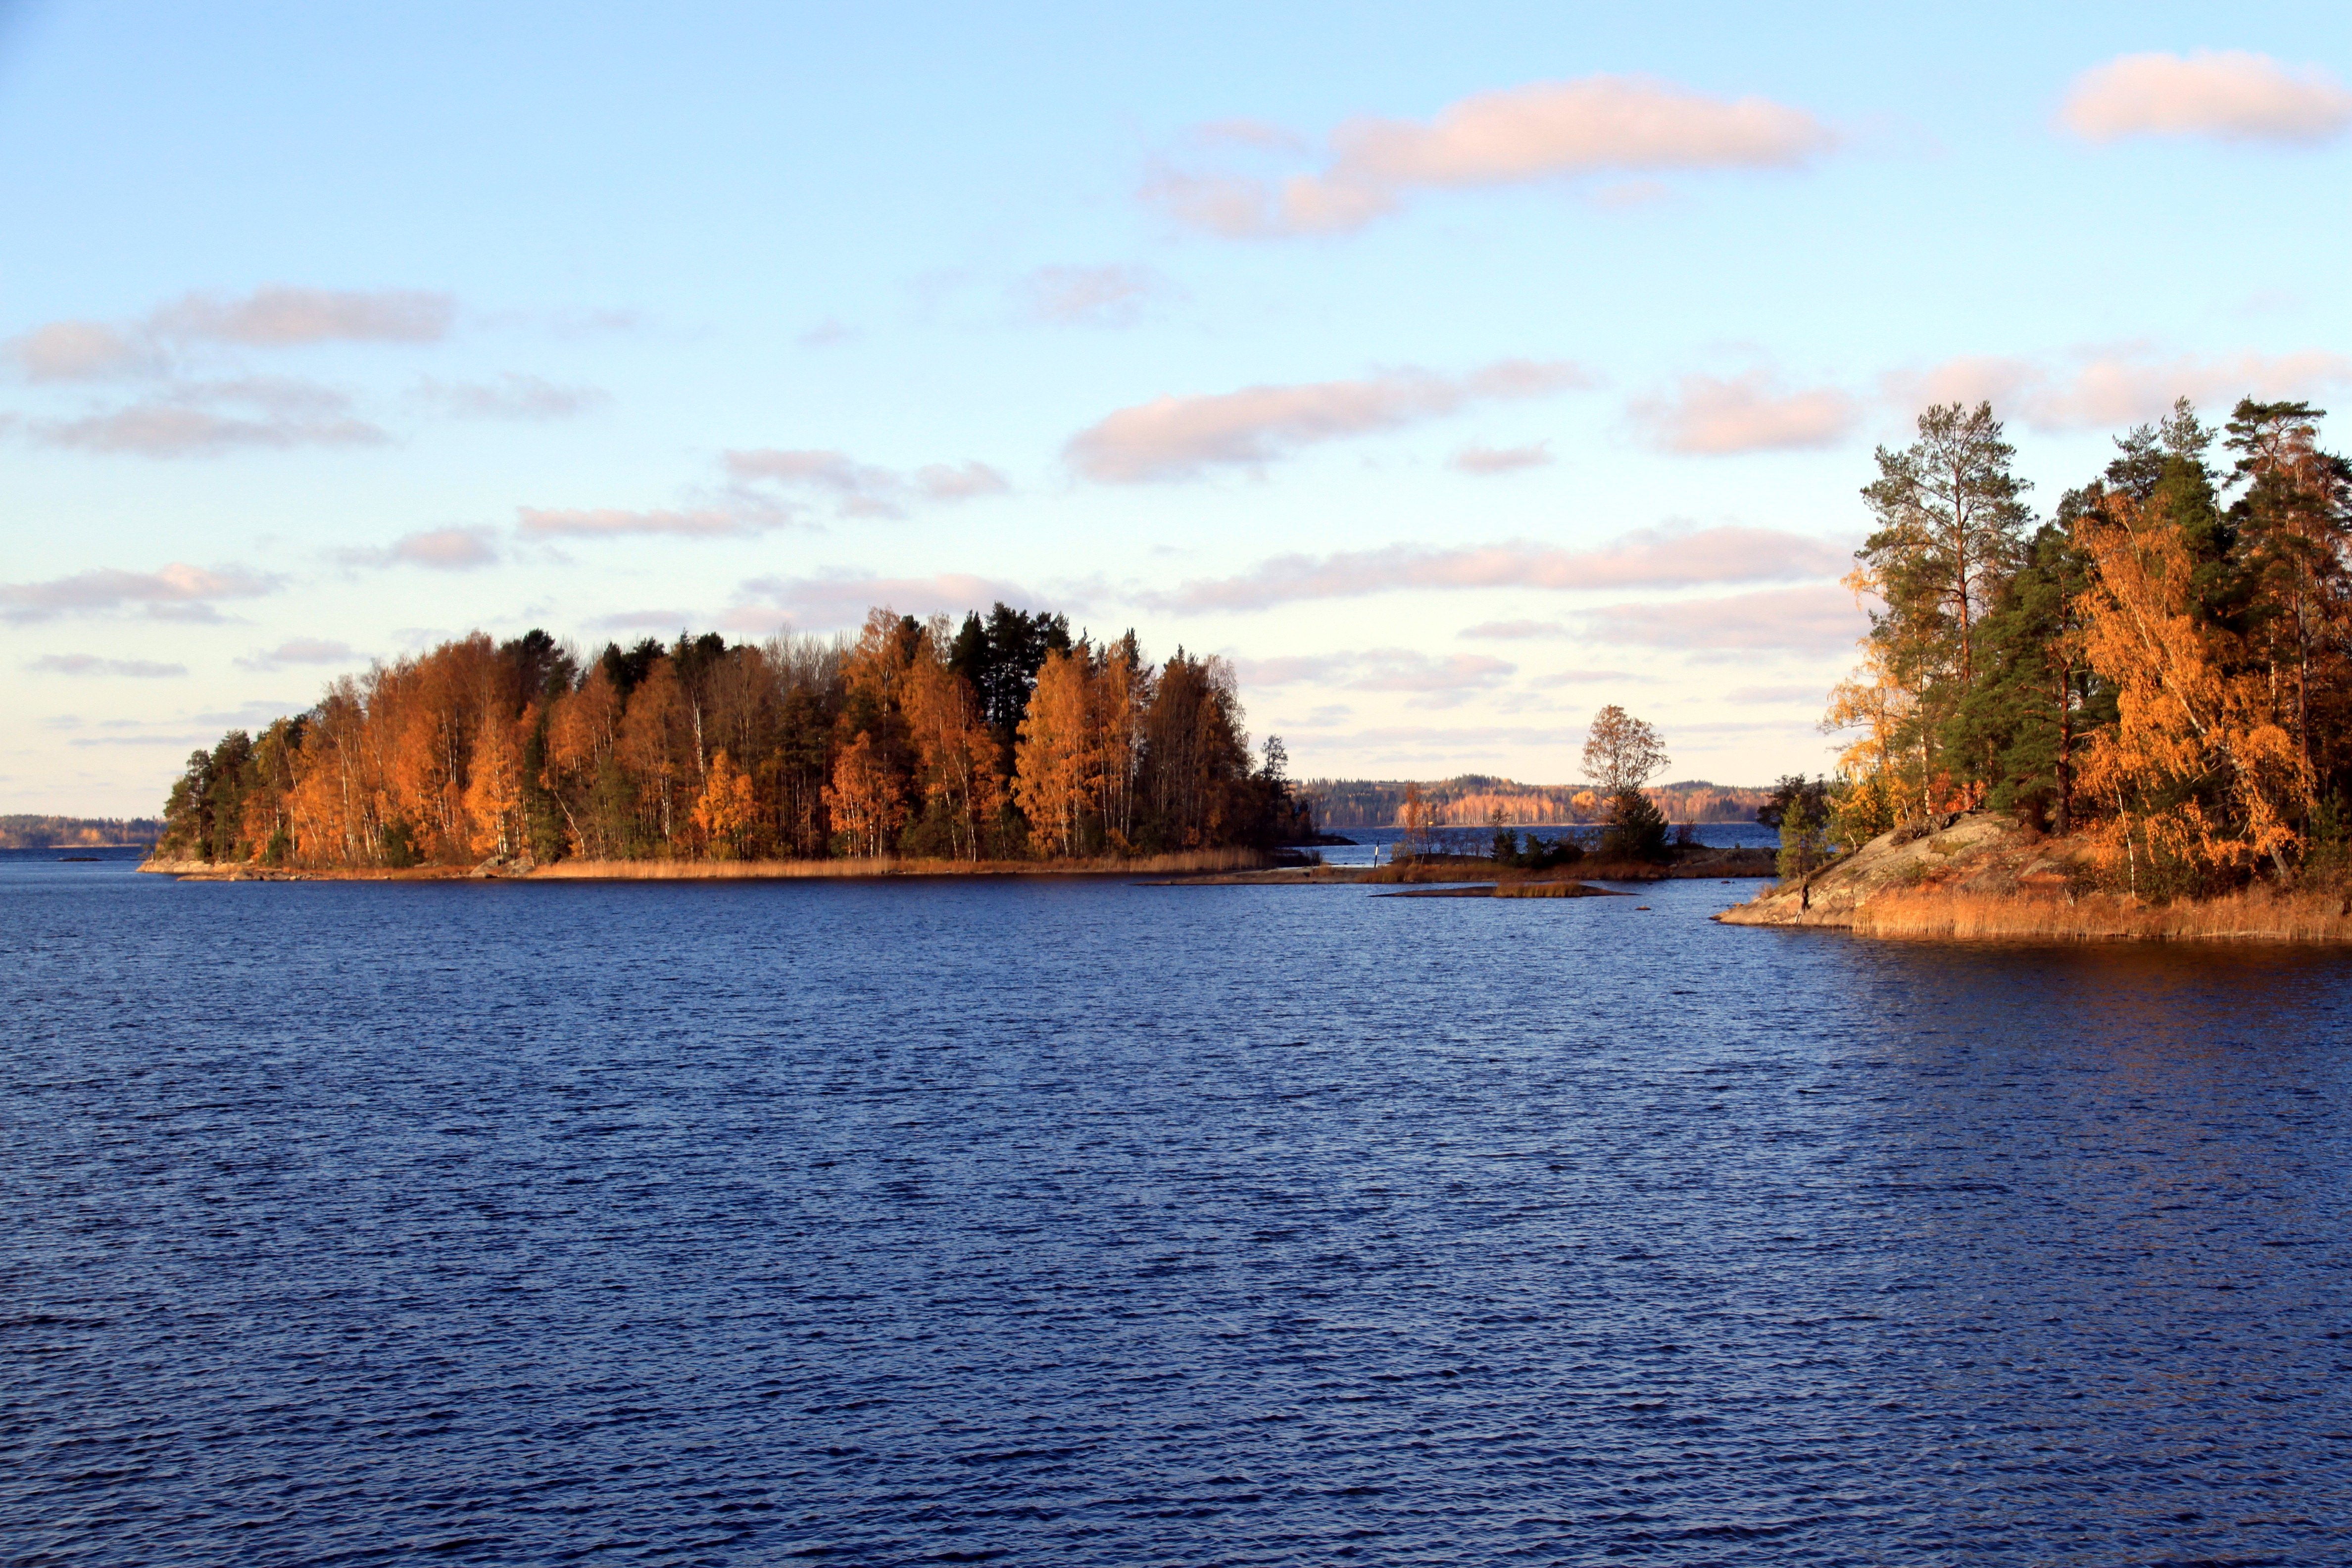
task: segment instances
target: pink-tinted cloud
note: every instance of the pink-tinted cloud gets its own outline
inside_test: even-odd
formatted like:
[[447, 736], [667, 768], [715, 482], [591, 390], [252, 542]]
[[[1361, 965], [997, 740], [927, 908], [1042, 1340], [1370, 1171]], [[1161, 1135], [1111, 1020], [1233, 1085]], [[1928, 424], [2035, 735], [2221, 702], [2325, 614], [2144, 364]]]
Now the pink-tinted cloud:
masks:
[[703, 619], [695, 611], [675, 608], [658, 608], [609, 613], [593, 617], [590, 624], [600, 631], [661, 631], [670, 629], [682, 631]]
[[927, 500], [944, 503], [1009, 492], [1013, 488], [1007, 477], [989, 465], [972, 460], [959, 464], [931, 464], [915, 470], [912, 486]]
[[467, 570], [495, 563], [499, 559], [487, 530], [454, 527], [410, 533], [395, 542], [385, 553], [389, 562], [445, 571]]
[[420, 290], [341, 290], [268, 285], [239, 298], [194, 292], [152, 312], [146, 324], [151, 334], [164, 339], [209, 341], [254, 347], [288, 347], [331, 342], [433, 342], [446, 338], [455, 319], [455, 300], [449, 294]]
[[1002, 601], [1018, 606], [1039, 602], [1018, 584], [968, 574], [944, 574], [920, 578], [894, 578], [843, 573], [793, 577], [763, 576], [742, 583], [738, 602], [722, 618], [736, 624], [772, 625], [782, 620], [809, 629], [849, 628], [861, 624], [871, 606], [887, 605], [903, 614], [958, 613]]
[[1245, 688], [1278, 689], [1303, 684], [1330, 689], [1407, 694], [1407, 706], [1452, 706], [1478, 692], [1492, 690], [1516, 671], [1516, 665], [1488, 656], [1467, 654], [1435, 656], [1401, 647], [1383, 647], [1365, 651], [1235, 661], [1236, 674]]
[[79, 676], [94, 676], [138, 679], [162, 679], [185, 676], [189, 671], [184, 664], [109, 658], [87, 654], [44, 655], [25, 667], [33, 672]]
[[247, 417], [165, 404], [143, 403], [79, 419], [39, 423], [33, 427], [38, 439], [53, 447], [157, 458], [216, 456], [234, 449], [375, 445], [389, 439], [379, 427], [354, 418]]
[[1474, 444], [1457, 450], [1448, 460], [1448, 467], [1455, 471], [1475, 476], [1486, 477], [1551, 465], [1554, 460], [1545, 442], [1512, 447], [1490, 447]]
[[1597, 550], [1572, 551], [1523, 542], [1448, 549], [1404, 544], [1322, 556], [1293, 555], [1273, 558], [1238, 577], [1192, 580], [1166, 594], [1146, 594], [1140, 601], [1153, 608], [1185, 611], [1262, 609], [1281, 603], [1355, 596], [1396, 590], [1510, 588], [1573, 591], [1686, 586], [1712, 583], [1791, 581], [1835, 574], [1852, 565], [1848, 552], [1825, 540], [1772, 530], [1723, 526], [1686, 531], [1637, 531]]
[[1820, 705], [1825, 701], [1826, 693], [1818, 683], [1799, 685], [1769, 686], [1748, 686], [1734, 689], [1725, 695], [1732, 702], [1761, 704], [1799, 703]]
[[60, 615], [105, 613], [139, 605], [157, 618], [211, 619], [213, 601], [259, 596], [278, 587], [276, 577], [238, 567], [207, 569], [176, 562], [150, 574], [103, 568], [40, 583], [0, 584], [0, 619], [18, 623], [47, 619]]
[[2308, 146], [2332, 140], [2352, 124], [2352, 93], [2317, 68], [2292, 68], [2267, 56], [2242, 51], [2196, 51], [2186, 58], [2159, 52], [2125, 56], [2085, 71], [2073, 84], [2059, 116], [2061, 124], [2083, 139], [2103, 143], [2131, 136], [2203, 136], [2232, 141], [2261, 141]]
[[1713, 598], [1622, 604], [1590, 611], [1584, 618], [1588, 636], [1600, 642], [1715, 653], [1780, 651], [1815, 654], [1849, 649], [1868, 629], [1867, 619], [1848, 590], [1830, 585], [1809, 585]]
[[1046, 267], [1034, 269], [1014, 290], [1025, 314], [1035, 321], [1055, 325], [1125, 327], [1139, 321], [1149, 305], [1174, 291], [1167, 280], [1153, 268], [1136, 265], [1112, 265], [1097, 267]]
[[1519, 620], [1490, 621], [1463, 629], [1456, 634], [1457, 638], [1481, 640], [1523, 640], [1565, 637], [1568, 634], [1563, 625], [1558, 621]]
[[287, 640], [272, 649], [260, 650], [235, 661], [243, 668], [260, 671], [275, 670], [291, 666], [310, 666], [355, 663], [361, 657], [347, 644], [339, 640], [298, 637]]
[[927, 465], [909, 473], [857, 462], [836, 449], [768, 449], [728, 450], [721, 459], [729, 479], [745, 493], [764, 486], [789, 495], [820, 494], [831, 498], [840, 516], [900, 518], [913, 500], [949, 503], [1011, 491], [1011, 482], [1002, 472], [981, 461]]
[[1728, 380], [1700, 374], [1684, 376], [1671, 396], [1634, 401], [1628, 410], [1658, 444], [1672, 451], [1715, 455], [1761, 450], [1818, 448], [1836, 444], [1851, 431], [1860, 413], [1853, 399], [1832, 387], [1782, 392], [1768, 374], [1757, 370]]
[[648, 536], [691, 538], [733, 537], [756, 532], [768, 524], [725, 509], [549, 509], [519, 507], [517, 531], [530, 539], [572, 538], [585, 539]]
[[1480, 401], [1536, 397], [1591, 383], [1585, 373], [1572, 364], [1507, 359], [1457, 378], [1411, 368], [1360, 380], [1250, 387], [1234, 393], [1160, 398], [1117, 411], [1069, 440], [1064, 457], [1078, 472], [1105, 482], [1125, 483], [1194, 477], [1218, 467], [1259, 467], [1303, 446], [1433, 420]]
[[1519, 184], [1606, 174], [1801, 167], [1829, 151], [1837, 138], [1818, 118], [1800, 110], [1753, 96], [1727, 100], [1643, 76], [1597, 75], [1475, 94], [1451, 104], [1426, 121], [1365, 117], [1342, 123], [1331, 135], [1329, 154], [1321, 170], [1278, 179], [1223, 173], [1156, 172], [1143, 194], [1186, 225], [1230, 237], [1347, 232], [1392, 210], [1415, 191]]
[[29, 381], [43, 382], [101, 379], [129, 374], [164, 375], [190, 345], [212, 343], [250, 348], [288, 348], [335, 342], [425, 343], [445, 340], [455, 320], [455, 300], [447, 294], [414, 290], [354, 291], [271, 286], [237, 298], [193, 292], [123, 325], [70, 320], [46, 323], [0, 347]]
[[2033, 428], [2052, 432], [2116, 427], [2160, 418], [2181, 395], [2210, 410], [2226, 410], [2242, 396], [2284, 398], [2313, 396], [2352, 381], [2352, 356], [2324, 351], [2305, 351], [2278, 356], [2252, 353], [2206, 357], [2106, 354], [2057, 365], [2018, 356], [1969, 356], [1950, 360], [1922, 372], [1900, 373], [1886, 377], [1886, 395], [1900, 405], [1916, 408], [1933, 404], [1991, 402], [1997, 415], [2019, 419]]
[[378, 445], [390, 439], [381, 428], [352, 414], [349, 399], [330, 388], [296, 378], [256, 376], [236, 379], [180, 383], [151, 397], [74, 419], [37, 421], [28, 427], [36, 439], [47, 446], [163, 459], [216, 456], [234, 449]]
[[101, 322], [69, 321], [48, 323], [7, 343], [5, 349], [28, 380], [38, 382], [96, 379], [129, 374], [148, 373], [162, 368], [162, 358], [153, 349]]
[[857, 331], [834, 317], [828, 317], [799, 334], [797, 341], [803, 348], [818, 349], [836, 346], [856, 341], [861, 334]]
[[609, 395], [591, 386], [556, 384], [535, 376], [506, 373], [491, 383], [445, 383], [428, 379], [415, 390], [418, 400], [452, 417], [474, 419], [542, 421], [572, 417], [609, 403]]

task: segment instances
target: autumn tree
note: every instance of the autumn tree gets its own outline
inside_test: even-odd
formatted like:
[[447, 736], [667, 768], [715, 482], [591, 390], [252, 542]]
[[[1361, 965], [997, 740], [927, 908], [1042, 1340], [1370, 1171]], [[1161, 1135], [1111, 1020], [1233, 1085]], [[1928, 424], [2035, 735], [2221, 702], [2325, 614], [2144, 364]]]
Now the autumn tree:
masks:
[[1666, 764], [1669, 760], [1655, 730], [1646, 722], [1629, 715], [1621, 706], [1612, 703], [1600, 710], [1589, 727], [1581, 758], [1584, 776], [1605, 795], [1638, 789]]
[[2162, 511], [2116, 491], [2077, 529], [2097, 576], [2084, 626], [2088, 658], [2115, 689], [2118, 721], [2089, 746], [2083, 774], [2084, 791], [2114, 807], [2099, 838], [2110, 862], [2119, 864], [2132, 891], [2170, 890], [2166, 878], [2187, 877], [2187, 890], [2202, 890], [2213, 876], [2242, 872], [2265, 860], [2283, 877], [2299, 840], [2294, 823], [2310, 791], [2310, 772], [2294, 735], [2278, 719], [2269, 671], [2231, 668], [2225, 634], [2200, 623], [2190, 542]]
[[538, 723], [535, 707], [520, 721], [491, 707], [485, 707], [480, 716], [468, 761], [468, 777], [463, 799], [470, 827], [469, 843], [473, 854], [503, 857], [516, 855], [522, 847], [523, 760], [519, 727], [526, 733]]
[[1606, 801], [1607, 828], [1601, 840], [1604, 852], [1627, 858], [1657, 858], [1664, 854], [1666, 826], [1662, 812], [1643, 794], [1641, 786], [1669, 762], [1656, 731], [1646, 722], [1629, 715], [1620, 705], [1609, 704], [1601, 710], [1591, 723], [1582, 752], [1582, 771]]
[[1082, 850], [1085, 816], [1093, 800], [1098, 758], [1090, 710], [1087, 649], [1082, 645], [1069, 652], [1050, 651], [1042, 663], [1017, 732], [1014, 800], [1038, 837], [1067, 857]]
[[850, 744], [841, 750], [833, 770], [832, 782], [825, 791], [825, 802], [852, 854], [879, 858], [887, 852], [907, 816], [903, 796], [870, 735], [861, 731]]
[[705, 773], [703, 784], [690, 815], [712, 858], [729, 860], [744, 858], [747, 838], [757, 816], [751, 777], [733, 763], [724, 747], [715, 750]]
[[944, 626], [929, 628], [922, 654], [910, 667], [905, 689], [905, 712], [916, 750], [928, 820], [944, 830], [948, 853], [967, 860], [979, 860], [982, 840], [1005, 798], [998, 747], [975, 689], [943, 658]]

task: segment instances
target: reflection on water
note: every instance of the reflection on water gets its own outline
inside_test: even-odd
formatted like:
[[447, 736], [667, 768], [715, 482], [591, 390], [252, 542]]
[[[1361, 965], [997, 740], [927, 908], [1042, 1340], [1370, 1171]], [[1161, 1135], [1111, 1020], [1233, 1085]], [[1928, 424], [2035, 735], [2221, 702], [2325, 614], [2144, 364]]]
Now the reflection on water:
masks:
[[0, 1177], [7, 1303], [0, 1530], [22, 1561], [317, 1561], [378, 1552], [499, 1563], [572, 1556], [696, 1562], [1142, 1561], [2043, 1563], [2342, 1561], [2347, 1506], [2347, 963], [2325, 952], [1943, 948], [1709, 924], [1739, 887], [1671, 883], [1633, 900], [1397, 900], [1351, 888], [1135, 888], [1109, 882], [716, 886], [164, 885], [109, 866], [0, 863], [0, 994], [12, 1022]]

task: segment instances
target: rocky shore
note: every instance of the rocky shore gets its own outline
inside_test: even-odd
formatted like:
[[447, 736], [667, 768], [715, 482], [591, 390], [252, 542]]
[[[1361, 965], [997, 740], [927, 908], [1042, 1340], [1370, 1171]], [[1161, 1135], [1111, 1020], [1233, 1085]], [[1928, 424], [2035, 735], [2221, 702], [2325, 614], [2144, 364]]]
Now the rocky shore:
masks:
[[2263, 885], [2212, 900], [2157, 903], [2103, 889], [2080, 842], [2046, 837], [2005, 813], [1979, 812], [1950, 816], [1926, 831], [1885, 834], [1801, 881], [1781, 882], [1715, 918], [1729, 925], [1840, 928], [1863, 935], [1943, 940], [2042, 941], [2190, 940], [2352, 942], [2352, 900], [2334, 889], [2278, 890]]

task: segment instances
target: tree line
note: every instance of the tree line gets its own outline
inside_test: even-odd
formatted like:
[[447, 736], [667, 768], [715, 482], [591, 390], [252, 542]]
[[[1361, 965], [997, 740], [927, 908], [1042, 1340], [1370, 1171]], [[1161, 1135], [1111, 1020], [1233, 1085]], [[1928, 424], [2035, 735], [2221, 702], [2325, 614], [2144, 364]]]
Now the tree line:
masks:
[[1833, 691], [1823, 728], [1853, 734], [1833, 782], [1783, 781], [1777, 802], [1847, 846], [1958, 809], [2012, 809], [2039, 828], [2084, 837], [2117, 886], [2146, 898], [2221, 892], [2258, 876], [2282, 883], [2344, 870], [2352, 763], [2352, 465], [2321, 447], [2319, 408], [2244, 398], [2217, 431], [2183, 398], [2162, 422], [2128, 430], [2103, 472], [2063, 494], [2050, 518], [2037, 519], [1991, 406], [1938, 405], [1921, 414], [1911, 447], [1876, 452], [1878, 478], [1862, 491], [1874, 521], [1848, 584], [1873, 606], [1863, 666]]
[[708, 634], [579, 656], [540, 629], [500, 644], [481, 632], [332, 683], [314, 708], [193, 754], [166, 803], [159, 857], [319, 868], [393, 868], [506, 859], [733, 859], [913, 857], [968, 861], [1122, 856], [1227, 847], [1267, 847], [1313, 836], [1310, 812], [1293, 796], [1278, 737], [1253, 759], [1232, 672], [1222, 659], [1177, 653], [1154, 665], [1129, 634], [1104, 643], [1071, 637], [1066, 616], [999, 605], [985, 616], [914, 618], [875, 608], [856, 637], [782, 637], [756, 646]]

